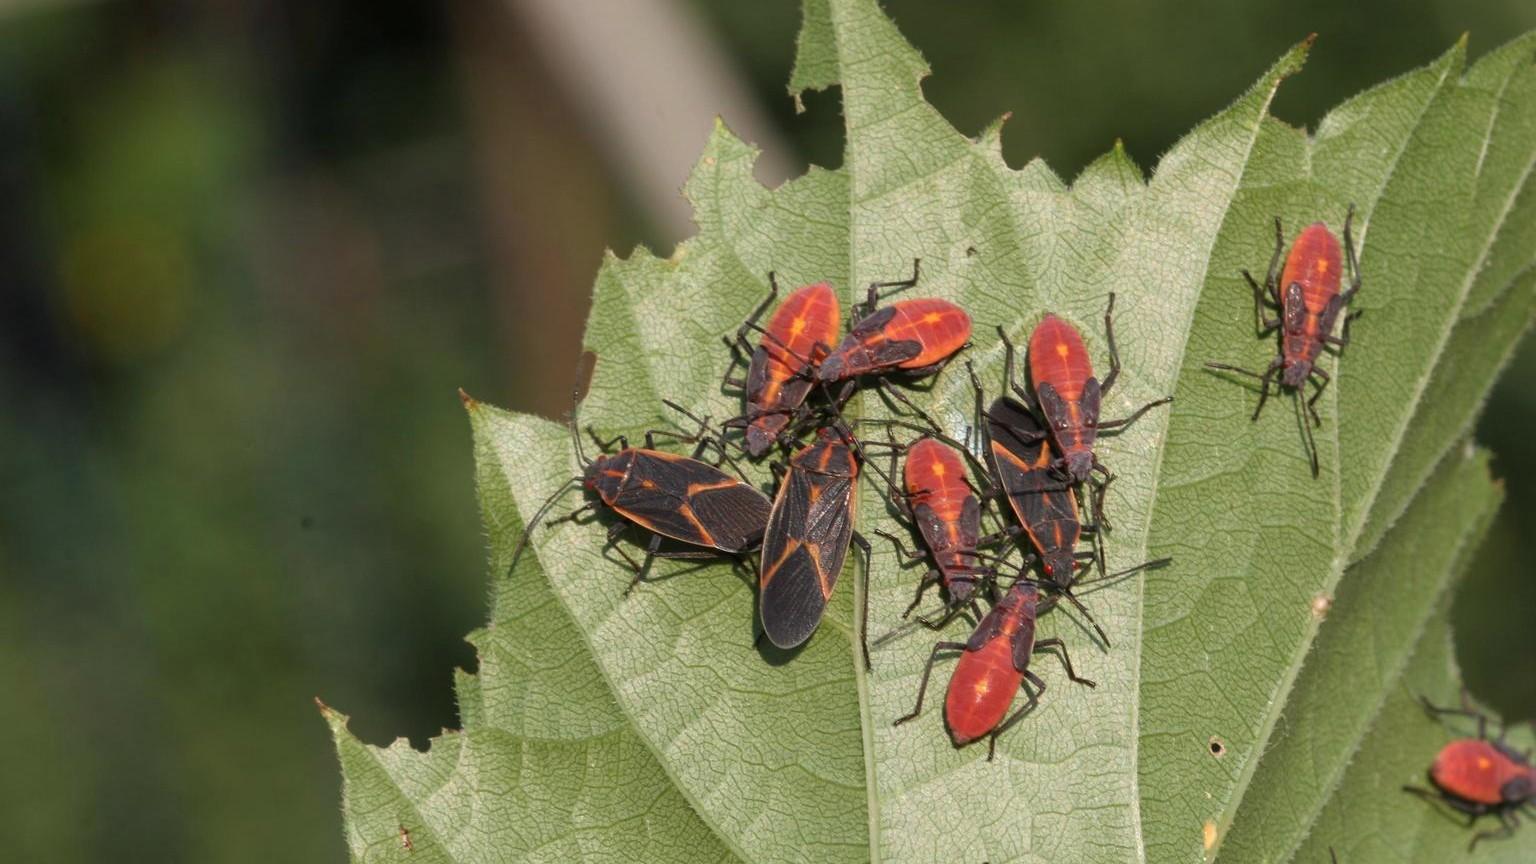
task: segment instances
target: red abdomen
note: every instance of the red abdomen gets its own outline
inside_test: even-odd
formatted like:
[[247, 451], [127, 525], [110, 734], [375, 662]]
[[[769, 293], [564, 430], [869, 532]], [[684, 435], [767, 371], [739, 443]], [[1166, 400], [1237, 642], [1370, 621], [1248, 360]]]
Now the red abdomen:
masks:
[[1085, 383], [1093, 374], [1092, 366], [1080, 333], [1069, 323], [1048, 313], [1031, 334], [1028, 349], [1029, 364], [1032, 383], [1037, 393], [1042, 383], [1049, 382], [1066, 401], [1073, 402], [1080, 398]]
[[1287, 258], [1279, 288], [1283, 298], [1287, 287], [1294, 283], [1300, 283], [1305, 307], [1312, 318], [1321, 315], [1332, 298], [1338, 294], [1341, 281], [1341, 248], [1339, 242], [1323, 222], [1317, 222], [1306, 227], [1296, 238]]
[[968, 314], [956, 304], [937, 298], [923, 298], [893, 303], [894, 314], [883, 330], [883, 338], [892, 341], [915, 340], [923, 346], [917, 356], [899, 364], [898, 369], [918, 369], [934, 365], [958, 351], [970, 339], [972, 323]]
[[1430, 772], [1432, 781], [1446, 793], [1469, 802], [1487, 805], [1497, 805], [1503, 802], [1502, 787], [1510, 781], [1531, 773], [1532, 769], [1517, 762], [1489, 742], [1476, 739], [1458, 739], [1447, 744], [1437, 756]]
[[965, 467], [960, 457], [952, 448], [932, 438], [922, 438], [908, 448], [904, 471], [904, 479], [911, 506], [927, 503], [939, 518], [948, 523], [959, 520], [964, 500], [972, 494], [966, 480]]
[[1011, 640], [1007, 634], [992, 637], [979, 651], [963, 653], [959, 659], [946, 693], [945, 714], [953, 741], [958, 746], [962, 746], [991, 732], [1006, 716], [1021, 684], [1022, 676], [1014, 667]]
[[829, 283], [818, 283], [798, 289], [787, 297], [775, 312], [765, 329], [766, 334], [760, 343], [768, 356], [765, 385], [759, 399], [764, 405], [775, 406], [778, 391], [785, 381], [803, 372], [809, 360], [814, 363], [824, 358], [828, 348], [838, 339], [841, 313], [837, 298]]

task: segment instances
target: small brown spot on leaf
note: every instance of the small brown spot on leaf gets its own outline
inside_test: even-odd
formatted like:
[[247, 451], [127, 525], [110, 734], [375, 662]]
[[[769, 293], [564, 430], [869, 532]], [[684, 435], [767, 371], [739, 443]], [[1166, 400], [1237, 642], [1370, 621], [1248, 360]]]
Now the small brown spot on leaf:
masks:
[[1216, 843], [1218, 835], [1216, 824], [1212, 821], [1206, 821], [1203, 827], [1203, 848], [1207, 853], [1213, 849]]
[[1226, 755], [1227, 749], [1225, 744], [1218, 736], [1212, 736], [1209, 740], [1209, 750], [1212, 755], [1217, 758], [1221, 758]]

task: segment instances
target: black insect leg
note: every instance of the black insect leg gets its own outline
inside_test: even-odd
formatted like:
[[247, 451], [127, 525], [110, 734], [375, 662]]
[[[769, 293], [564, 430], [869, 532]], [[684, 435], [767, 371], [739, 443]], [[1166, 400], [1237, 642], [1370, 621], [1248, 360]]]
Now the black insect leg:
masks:
[[[1046, 690], [1046, 683], [1032, 672], [1026, 670], [1023, 675], [1027, 682], [1023, 689], [1026, 695], [1026, 700], [1025, 704], [999, 724], [989, 735], [988, 754], [987, 761], [993, 761], [995, 756], [996, 741], [999, 736], [1010, 728], [1038, 705], [1039, 698]], [[1029, 685], [1033, 685], [1035, 689], [1031, 690]]]
[[921, 712], [931, 671], [941, 651], [953, 650], [964, 651], [967, 643], [954, 641], [942, 641], [935, 644], [931, 652], [921, 677], [918, 696], [914, 709], [909, 713], [898, 718], [894, 721], [893, 725], [899, 725], [917, 717]]
[[1118, 420], [1100, 422], [1097, 427], [1100, 432], [1117, 431], [1133, 423], [1152, 409], [1173, 402], [1174, 396], [1167, 396], [1148, 403], [1142, 406], [1130, 415]]
[[629, 444], [626, 435], [620, 434], [605, 442], [598, 437], [594, 429], [590, 426], [585, 428], [588, 434], [597, 445], [602, 452], [609, 452], [614, 444], [618, 444], [621, 450], [625, 450], [629, 449]]
[[901, 540], [892, 534], [881, 529], [876, 529], [874, 533], [890, 541], [899, 555], [908, 563], [927, 559], [927, 555], [922, 552], [907, 549], [901, 541]]
[[1275, 374], [1283, 368], [1285, 362], [1283, 357], [1276, 357], [1263, 374], [1227, 364], [1208, 362], [1204, 364], [1208, 369], [1235, 372], [1250, 377], [1259, 379], [1261, 383], [1260, 399], [1251, 419], [1256, 422], [1260, 415], [1269, 395], [1270, 388]]
[[904, 620], [908, 618], [913, 610], [920, 604], [925, 593], [934, 585], [941, 581], [941, 573], [936, 569], [930, 569], [924, 575], [918, 584], [914, 598], [901, 616]]
[[[871, 283], [868, 287], [866, 302], [853, 308], [851, 313], [854, 317], [854, 322], [873, 313], [878, 304], [879, 300], [913, 287], [918, 283], [920, 275], [920, 259], [914, 259], [912, 272], [911, 276], [903, 280], [878, 282]], [[880, 293], [881, 289], [896, 289], [883, 295]]]
[[1110, 292], [1109, 299], [1104, 318], [1106, 338], [1109, 350], [1110, 368], [1109, 372], [1101, 383], [1101, 395], [1107, 395], [1117, 378], [1120, 371], [1120, 360], [1115, 341], [1112, 319], [1112, 315], [1116, 296], [1114, 292]]
[[1497, 830], [1481, 831], [1474, 835], [1468, 846], [1469, 851], [1475, 850], [1478, 843], [1485, 839], [1502, 839], [1511, 836], [1519, 824], [1518, 811], [1514, 809], [1501, 809], [1496, 812], [1502, 827]]
[[730, 377], [737, 363], [744, 362], [750, 365], [752, 355], [755, 349], [747, 339], [747, 335], [777, 297], [778, 289], [775, 273], [770, 272], [768, 276], [770, 284], [770, 292], [749, 316], [732, 337], [723, 337], [732, 354], [732, 360], [720, 382], [722, 391], [728, 386], [745, 389], [746, 385], [745, 379], [737, 379]]
[[1459, 716], [1475, 720], [1477, 724], [1477, 738], [1487, 741], [1487, 717], [1484, 713], [1473, 708], [1470, 701], [1470, 694], [1463, 688], [1461, 695], [1462, 704], [1460, 708], [1439, 707], [1430, 702], [1426, 697], [1420, 696], [1419, 701], [1431, 717], [1438, 719], [1444, 716]]
[[850, 538], [853, 545], [863, 552], [864, 560], [863, 589], [863, 600], [859, 625], [860, 644], [866, 672], [872, 671], [868, 638], [868, 618], [870, 598], [870, 572], [872, 552], [872, 548], [868, 540], [855, 530]]
[[997, 328], [998, 334], [1005, 347], [1005, 387], [1016, 396], [1032, 414], [1039, 416], [1040, 412], [1039, 408], [1032, 396], [1016, 382], [1014, 366], [1015, 347], [1000, 324]]
[[1308, 380], [1312, 380], [1314, 376], [1321, 379], [1316, 391], [1307, 401], [1308, 412], [1315, 426], [1321, 426], [1320, 417], [1316, 409], [1315, 404], [1331, 382], [1331, 375], [1321, 368], [1314, 366]]
[[1096, 683], [1089, 679], [1078, 676], [1075, 672], [1065, 645], [1059, 638], [1050, 638], [1035, 642], [1035, 651], [1050, 649], [1055, 649], [1053, 653], [1058, 657], [1064, 668], [1068, 678], [1075, 683], [1083, 684], [1089, 687], [1096, 687]]
[[1273, 285], [1267, 288], [1261, 287], [1248, 270], [1240, 271], [1248, 282], [1254, 294], [1256, 331], [1260, 337], [1266, 336], [1282, 324], [1281, 317], [1265, 318], [1266, 306], [1279, 306], [1278, 302], [1271, 300], [1266, 296], [1266, 292], [1274, 292]]
[[1342, 294], [1342, 304], [1347, 305], [1352, 301], [1361, 286], [1361, 278], [1355, 246], [1352, 236], [1352, 222], [1356, 207], [1352, 204], [1348, 208], [1343, 234], [1347, 260], [1350, 269], [1351, 279], [1350, 288]]

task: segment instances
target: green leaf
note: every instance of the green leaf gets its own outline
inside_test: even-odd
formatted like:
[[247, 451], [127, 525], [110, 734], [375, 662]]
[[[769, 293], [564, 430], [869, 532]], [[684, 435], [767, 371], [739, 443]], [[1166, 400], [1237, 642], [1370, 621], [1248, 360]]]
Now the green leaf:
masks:
[[1488, 456], [1469, 449], [1450, 453], [1379, 548], [1347, 571], [1292, 693], [1283, 719], [1221, 847], [1222, 862], [1290, 860], [1292, 852], [1301, 845], [1393, 686], [1406, 668], [1428, 620], [1444, 605], [1453, 574], [1463, 572], [1503, 497], [1488, 475]]
[[[839, 86], [847, 132], [845, 163], [766, 190], [751, 178], [755, 151], [718, 124], [686, 189], [700, 232], [669, 257], [606, 258], [598, 275], [586, 343], [598, 360], [579, 421], [606, 436], [689, 425], [661, 408], [664, 397], [718, 419], [740, 412], [739, 394], [720, 383], [728, 335], [762, 299], [772, 270], [784, 286], [830, 280], [851, 305], [869, 282], [903, 277], [922, 258], [921, 293], [959, 301], [978, 325], [967, 357], [992, 391], [1003, 381], [999, 326], [1020, 342], [1047, 309], [1076, 322], [1104, 371], [1103, 313], [1111, 290], [1124, 369], [1103, 410], [1112, 419], [1170, 392], [1177, 401], [1100, 443], [1100, 455], [1117, 474], [1109, 499], [1111, 569], [1171, 554], [1173, 567], [1105, 586], [1086, 597], [1115, 644], [1102, 651], [1065, 611], [1041, 619], [1041, 636], [1062, 635], [1094, 690], [1069, 683], [1046, 654], [1035, 663], [1049, 687], [1038, 710], [999, 741], [995, 763], [982, 746], [955, 750], [942, 727], [942, 665], [923, 716], [896, 729], [890, 721], [909, 710], [934, 637], [919, 629], [880, 647], [869, 675], [859, 665], [854, 612], [866, 592], [850, 571], [817, 635], [793, 653], [757, 649], [752, 578], [724, 564], [658, 562], [659, 581], [622, 596], [629, 573], [603, 543], [606, 521], [540, 526], [515, 573], [504, 572], [526, 519], [581, 467], [565, 427], [469, 402], [495, 590], [490, 626], [474, 636], [481, 669], [457, 678], [464, 731], [439, 737], [428, 753], [363, 745], [328, 711], [342, 760], [349, 842], [356, 860], [442, 860], [1198, 861], [1226, 837], [1222, 860], [1316, 860], [1307, 826], [1325, 824], [1352, 778], [1299, 761], [1326, 752], [1339, 768], [1386, 715], [1411, 642], [1493, 503], [1483, 462], [1453, 449], [1533, 312], [1536, 210], [1529, 180], [1536, 146], [1531, 36], [1491, 54], [1462, 76], [1465, 48], [1344, 103], [1310, 136], [1266, 114], [1280, 81], [1299, 70], [1309, 44], [1288, 51], [1247, 93], [1178, 142], [1146, 181], [1117, 145], [1069, 185], [1038, 160], [1015, 170], [1001, 159], [1001, 121], [971, 140], [922, 100], [926, 64], [872, 0], [807, 0], [790, 92]], [[1320, 364], [1338, 380], [1320, 397], [1322, 478], [1311, 478], [1289, 395], [1253, 423], [1254, 390], [1202, 368], [1209, 359], [1263, 368], [1274, 342], [1253, 337], [1251, 294], [1238, 271], [1267, 266], [1278, 215], [1290, 233], [1317, 219], [1338, 230], [1352, 202], [1365, 282], [1349, 350]], [[868, 595], [872, 631], [894, 627], [920, 575], [877, 544]], [[953, 367], [916, 398], [958, 437], [972, 421], [967, 376]], [[862, 531], [897, 528], [874, 485], [857, 514]], [[1320, 636], [1315, 599], [1340, 597]], [[882, 400], [864, 395], [849, 410], [882, 417]], [[1269, 800], [1295, 812], [1263, 818]], [[967, 624], [956, 621], [942, 638], [964, 638]]]
[[[1403, 676], [1390, 689], [1374, 723], [1303, 846], [1298, 850], [1294, 861], [1327, 861], [1331, 846], [1342, 864], [1357, 862], [1399, 862], [1419, 864], [1474, 860], [1482, 864], [1514, 864], [1531, 860], [1532, 842], [1528, 830], [1517, 834], [1516, 839], [1485, 841], [1471, 855], [1467, 847], [1475, 831], [1498, 828], [1492, 816], [1481, 819], [1476, 829], [1468, 829], [1464, 818], [1402, 792], [1402, 785], [1427, 786], [1426, 770], [1433, 755], [1452, 738], [1476, 735], [1475, 723], [1462, 721], [1443, 722], [1429, 717], [1415, 697], [1420, 694], [1438, 705], [1456, 706], [1460, 680], [1453, 655], [1447, 605], [1442, 604], [1428, 623]], [[1511, 729], [1507, 743], [1524, 751], [1536, 744], [1528, 725]]]

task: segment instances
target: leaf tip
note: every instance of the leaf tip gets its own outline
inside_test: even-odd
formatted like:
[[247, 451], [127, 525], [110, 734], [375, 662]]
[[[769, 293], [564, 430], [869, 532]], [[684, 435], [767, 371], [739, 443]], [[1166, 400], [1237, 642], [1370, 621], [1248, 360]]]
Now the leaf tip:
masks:
[[320, 696], [314, 696], [313, 700], [321, 716], [335, 733], [339, 733], [345, 730], [347, 722], [347, 716], [327, 705]]
[[476, 411], [480, 408], [481, 403], [469, 394], [461, 387], [457, 389], [458, 396], [466, 410], [472, 413]]

